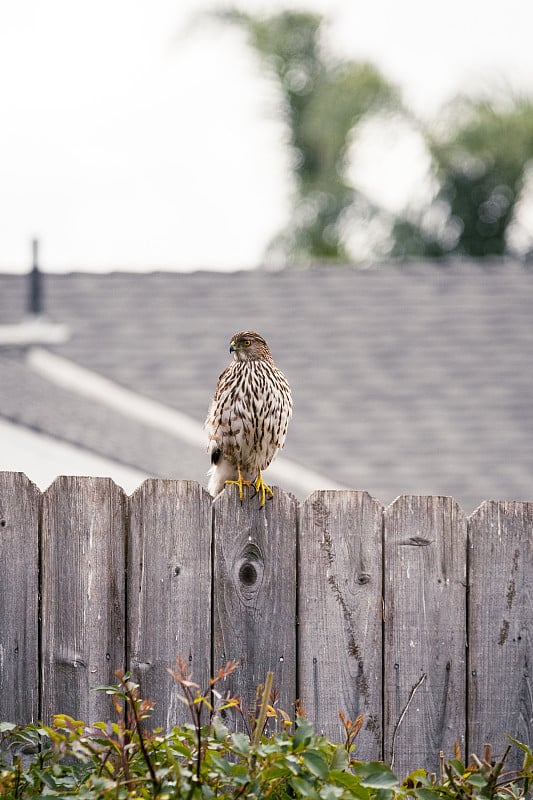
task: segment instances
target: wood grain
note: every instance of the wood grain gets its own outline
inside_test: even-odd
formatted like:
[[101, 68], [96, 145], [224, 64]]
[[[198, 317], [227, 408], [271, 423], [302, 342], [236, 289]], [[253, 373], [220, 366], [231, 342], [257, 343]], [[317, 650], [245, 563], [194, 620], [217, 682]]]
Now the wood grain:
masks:
[[130, 669], [140, 683], [142, 695], [157, 704], [148, 724], [168, 729], [181, 722], [189, 721], [187, 709], [179, 700], [177, 688], [165, 668], [176, 668], [175, 660], [178, 655], [187, 661], [194, 680], [203, 688], [209, 682], [211, 663], [211, 497], [194, 481], [179, 481], [147, 480], [133, 495], [130, 502], [130, 529], [128, 555], [128, 628], [130, 632]]
[[125, 546], [126, 510], [124, 493], [108, 478], [59, 477], [43, 495], [42, 541], [42, 717], [47, 722], [53, 713], [65, 713], [88, 722], [114, 718], [110, 700], [106, 693], [91, 691], [94, 686], [115, 683], [114, 670], [125, 667]]
[[344, 741], [338, 710], [353, 720], [361, 713], [366, 718], [357, 740], [356, 756], [360, 759], [380, 759], [382, 755], [382, 703], [381, 699], [382, 649], [382, 506], [365, 492], [347, 491], [319, 491], [312, 494], [301, 507], [299, 542], [299, 694], [306, 712], [316, 729], [336, 741]]
[[465, 740], [466, 594], [466, 521], [463, 513], [453, 498], [404, 496], [399, 498], [384, 511], [384, 711], [385, 757], [401, 777], [410, 770], [423, 767], [431, 771], [438, 771], [439, 751], [444, 751], [446, 757], [453, 757], [455, 741], [464, 749]]
[[226, 489], [214, 502], [214, 667], [216, 671], [229, 660], [238, 659], [240, 667], [221, 688], [240, 695], [245, 712], [254, 708], [256, 686], [263, 684], [268, 671], [274, 671], [274, 684], [279, 691], [279, 706], [293, 716], [296, 696], [296, 503], [290, 496], [275, 487], [273, 499], [260, 510], [258, 497], [247, 490], [242, 506], [233, 487]]
[[39, 572], [38, 539], [40, 493], [36, 486], [22, 473], [0, 472], [0, 720], [23, 724], [37, 720], [39, 713], [39, 646], [38, 623]]
[[[469, 605], [469, 690], [468, 703], [470, 752], [481, 753], [485, 742], [492, 744], [495, 755], [502, 753], [509, 743], [505, 733], [529, 745], [533, 745], [533, 534], [533, 503], [488, 501], [482, 504], [469, 519], [469, 560], [470, 582]], [[519, 768], [524, 755], [515, 748], [510, 754], [506, 769]]]

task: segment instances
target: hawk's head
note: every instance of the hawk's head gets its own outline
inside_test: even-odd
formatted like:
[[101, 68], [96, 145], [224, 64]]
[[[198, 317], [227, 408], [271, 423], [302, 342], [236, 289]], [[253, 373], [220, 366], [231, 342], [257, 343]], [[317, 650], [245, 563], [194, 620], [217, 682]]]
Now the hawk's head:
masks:
[[239, 361], [248, 361], [255, 360], [272, 359], [268, 346], [264, 338], [257, 333], [252, 331], [243, 331], [234, 335], [231, 341], [229, 350], [233, 355], [234, 360]]

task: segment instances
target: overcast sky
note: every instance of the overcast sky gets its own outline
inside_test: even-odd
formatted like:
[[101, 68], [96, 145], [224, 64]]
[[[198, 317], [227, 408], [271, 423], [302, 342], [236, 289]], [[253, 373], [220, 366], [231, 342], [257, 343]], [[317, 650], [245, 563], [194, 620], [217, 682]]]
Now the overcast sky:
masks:
[[[267, 242], [285, 223], [291, 202], [283, 124], [276, 117], [276, 89], [265, 77], [242, 32], [195, 18], [200, 10], [221, 4], [190, 0], [46, 0], [3, 0], [0, 4], [0, 271], [22, 271], [29, 267], [31, 237], [41, 239], [42, 266], [49, 271], [129, 269], [227, 269], [257, 266]], [[494, 85], [533, 91], [532, 5], [526, 0], [509, 0], [503, 5], [485, 0], [450, 0], [442, 5], [420, 0], [324, 1], [310, 0], [306, 6], [326, 13], [331, 21], [327, 42], [341, 56], [373, 59], [404, 91], [405, 98], [420, 115], [432, 116], [441, 103], [460, 90], [485, 90]], [[394, 205], [424, 173], [425, 160], [416, 143], [395, 149], [384, 134], [359, 160], [352, 178]], [[275, 11], [288, 4], [247, 0], [248, 11]]]

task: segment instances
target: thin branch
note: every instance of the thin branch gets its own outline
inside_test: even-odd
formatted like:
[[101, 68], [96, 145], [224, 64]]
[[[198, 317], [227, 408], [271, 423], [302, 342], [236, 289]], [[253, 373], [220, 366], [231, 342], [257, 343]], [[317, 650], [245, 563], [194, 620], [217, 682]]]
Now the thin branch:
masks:
[[412, 688], [407, 701], [394, 728], [392, 739], [390, 764], [391, 770], [394, 767], [396, 738], [400, 727], [405, 717], [416, 692], [421, 685], [427, 678], [427, 674], [424, 672], [417, 682]]

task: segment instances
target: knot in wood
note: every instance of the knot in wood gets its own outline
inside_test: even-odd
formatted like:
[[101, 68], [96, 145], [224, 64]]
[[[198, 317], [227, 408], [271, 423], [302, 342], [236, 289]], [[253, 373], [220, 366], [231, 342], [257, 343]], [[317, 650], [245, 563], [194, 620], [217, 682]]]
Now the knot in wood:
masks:
[[420, 536], [413, 536], [405, 540], [400, 542], [400, 544], [406, 546], [410, 546], [423, 547], [431, 545], [433, 541]]
[[239, 572], [239, 578], [242, 583], [249, 586], [253, 585], [257, 579], [257, 571], [255, 565], [251, 562], [246, 562], [241, 565]]
[[241, 595], [245, 601], [254, 597], [257, 593], [258, 589], [261, 584], [264, 571], [264, 563], [262, 554], [258, 547], [252, 543], [248, 543], [241, 552], [236, 564], [236, 574]]

